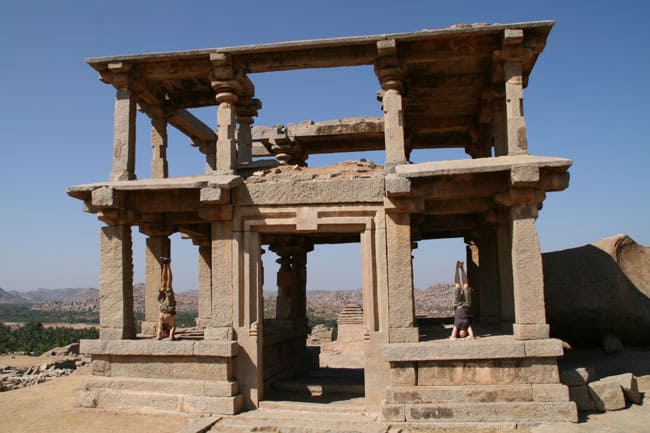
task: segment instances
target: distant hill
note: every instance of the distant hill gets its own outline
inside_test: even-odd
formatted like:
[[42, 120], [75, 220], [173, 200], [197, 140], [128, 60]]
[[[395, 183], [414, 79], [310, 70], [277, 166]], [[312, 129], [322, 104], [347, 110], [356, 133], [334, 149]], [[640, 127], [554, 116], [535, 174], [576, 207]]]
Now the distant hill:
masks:
[[82, 301], [91, 298], [95, 298], [99, 296], [99, 290], [94, 288], [74, 288], [48, 289], [40, 288], [35, 290], [24, 292], [11, 292], [19, 295], [30, 303], [63, 302], [67, 302]]
[[29, 303], [29, 301], [15, 292], [11, 291], [6, 291], [0, 288], [0, 304], [12, 304]]

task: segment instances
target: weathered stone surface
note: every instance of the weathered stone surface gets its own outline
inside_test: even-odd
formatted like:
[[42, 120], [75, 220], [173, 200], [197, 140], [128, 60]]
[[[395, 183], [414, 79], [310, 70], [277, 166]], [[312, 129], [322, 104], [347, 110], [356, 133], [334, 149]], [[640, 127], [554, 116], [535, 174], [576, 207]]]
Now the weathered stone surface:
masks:
[[384, 179], [380, 177], [366, 179], [316, 180], [308, 182], [291, 182], [261, 183], [249, 184], [237, 190], [237, 203], [242, 206], [251, 204], [262, 205], [314, 204], [323, 203], [383, 203], [384, 189]]
[[533, 401], [542, 402], [554, 402], [569, 401], [569, 393], [568, 389], [565, 385], [559, 384], [532, 384]]
[[395, 386], [414, 386], [417, 382], [417, 378], [416, 363], [400, 362], [391, 365], [390, 371], [391, 377], [391, 384]]
[[602, 380], [592, 382], [587, 385], [590, 392], [591, 399], [594, 401], [595, 409], [602, 411], [619, 410], [625, 408], [625, 398], [622, 387], [618, 381], [609, 381], [605, 379], [600, 379]]
[[90, 376], [84, 382], [83, 389], [87, 390], [106, 389], [156, 393], [165, 393], [191, 395], [195, 396], [224, 397], [235, 396], [238, 392], [238, 387], [237, 382], [227, 381], [192, 380], [188, 379], [180, 380], [175, 379], [116, 377], [106, 377]]
[[165, 356], [147, 357], [131, 355], [127, 357], [111, 357], [111, 365], [110, 376], [115, 377], [164, 378], [173, 377], [179, 379], [192, 379], [199, 380], [207, 378], [222, 380], [228, 380], [232, 378], [232, 363], [223, 361], [223, 358], [187, 357], [177, 357]]
[[[466, 386], [392, 386], [386, 390], [386, 401], [393, 403], [407, 404], [426, 403], [469, 402], [491, 402], [500, 401], [504, 402], [513, 401], [533, 401], [533, 387], [538, 385], [521, 384], [523, 385], [506, 385], [502, 386], [496, 385]], [[542, 401], [563, 401], [550, 399]]]
[[449, 386], [472, 385], [499, 385], [532, 383], [541, 384], [555, 384], [559, 382], [559, 376], [557, 366], [554, 359], [520, 359], [494, 359], [496, 360], [472, 361], [423, 361], [418, 363], [418, 385], [434, 385]]
[[642, 398], [638, 385], [637, 380], [632, 373], [626, 373], [618, 375], [612, 376], [608, 376], [600, 380], [604, 381], [618, 383], [622, 389], [626, 400], [631, 403], [637, 404], [641, 404]]
[[450, 403], [406, 405], [406, 420], [415, 422], [445, 420], [458, 420], [484, 422], [512, 421], [527, 422], [560, 421], [577, 422], [577, 412], [574, 402], [564, 402], [554, 403], [546, 402], [542, 403], [530, 402], [505, 402], [503, 403]]

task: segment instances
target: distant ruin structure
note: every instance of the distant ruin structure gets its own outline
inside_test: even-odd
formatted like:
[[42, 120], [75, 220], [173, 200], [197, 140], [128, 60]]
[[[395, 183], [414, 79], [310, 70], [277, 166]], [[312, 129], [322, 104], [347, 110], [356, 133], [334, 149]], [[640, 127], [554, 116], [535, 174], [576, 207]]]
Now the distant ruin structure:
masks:
[[[92, 374], [78, 395], [80, 406], [229, 414], [255, 409], [272, 394], [274, 380], [297, 375], [314, 364], [307, 347], [306, 284], [310, 253], [321, 244], [360, 243], [364, 339], [364, 395], [366, 408], [387, 425], [433, 424], [442, 422], [525, 423], [577, 420], [576, 408], [559, 379], [557, 360], [563, 353], [561, 341], [550, 338], [545, 311], [541, 252], [535, 223], [547, 193], [568, 187], [570, 160], [530, 154], [522, 98], [534, 64], [544, 49], [553, 21], [500, 25], [461, 25], [438, 30], [88, 59], [102, 81], [115, 87], [112, 169], [107, 181], [69, 187], [68, 192], [105, 225], [100, 228], [100, 339], [82, 341], [81, 351], [92, 356]], [[373, 65], [382, 115], [272, 126], [252, 126], [263, 102], [256, 98], [254, 74], [310, 68]], [[428, 337], [414, 315], [412, 251], [418, 241], [458, 237], [466, 242], [469, 276], [476, 293], [474, 317], [478, 326], [491, 330], [475, 341]], [[198, 268], [198, 325], [201, 338], [154, 341], [162, 255], [173, 257], [169, 235], [180, 233], [196, 245]], [[192, 148], [206, 157], [195, 176], [169, 178], [167, 153], [169, 125], [187, 135]], [[146, 274], [145, 319], [137, 336], [133, 307], [133, 227], [146, 236]], [[315, 169], [305, 166], [310, 154], [384, 150], [383, 165], [362, 161]], [[264, 319], [262, 253], [278, 255], [276, 317]], [[152, 148], [151, 173], [135, 173], [137, 109], [150, 118], [151, 142], [140, 144]], [[411, 163], [410, 156], [414, 150], [464, 148], [466, 159]], [[215, 123], [206, 124], [191, 113], [192, 108], [215, 107]]]

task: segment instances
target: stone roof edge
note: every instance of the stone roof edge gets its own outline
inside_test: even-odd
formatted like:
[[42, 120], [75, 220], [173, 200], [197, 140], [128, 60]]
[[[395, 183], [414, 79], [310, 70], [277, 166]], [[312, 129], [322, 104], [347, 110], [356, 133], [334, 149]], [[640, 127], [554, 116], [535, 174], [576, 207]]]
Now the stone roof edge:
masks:
[[481, 25], [471, 24], [466, 25], [461, 24], [440, 29], [425, 29], [413, 32], [396, 33], [373, 35], [315, 39], [234, 46], [229, 47], [174, 51], [86, 58], [85, 61], [92, 66], [111, 62], [149, 60], [159, 60], [185, 58], [200, 58], [215, 52], [237, 54], [278, 51], [329, 46], [361, 45], [375, 43], [380, 40], [388, 39], [405, 40], [414, 40], [438, 36], [493, 32], [511, 28], [546, 28], [549, 33], [555, 22], [551, 20], [502, 24], [498, 23]]

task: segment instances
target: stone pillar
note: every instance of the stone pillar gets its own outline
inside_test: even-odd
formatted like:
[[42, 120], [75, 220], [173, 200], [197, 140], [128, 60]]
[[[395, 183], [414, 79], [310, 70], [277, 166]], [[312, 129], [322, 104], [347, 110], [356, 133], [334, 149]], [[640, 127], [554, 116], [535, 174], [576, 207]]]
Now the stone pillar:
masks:
[[508, 155], [527, 154], [528, 150], [526, 132], [526, 125], [523, 110], [523, 83], [521, 63], [509, 61], [504, 63], [506, 106], [507, 138]]
[[197, 323], [199, 327], [204, 327], [208, 326], [212, 319], [212, 307], [213, 303], [212, 294], [212, 251], [210, 243], [206, 242], [199, 245], [198, 252], [198, 270], [199, 274], [198, 289], [198, 321]]
[[480, 300], [480, 318], [482, 323], [493, 325], [500, 323], [500, 301], [497, 252], [495, 234], [494, 229], [489, 228], [484, 230], [479, 240], [479, 248], [480, 264], [479, 268], [480, 288], [478, 292], [478, 296]]
[[404, 133], [403, 114], [403, 104], [402, 97], [403, 87], [401, 79], [402, 75], [399, 60], [397, 56], [397, 44], [395, 40], [382, 40], [377, 42], [378, 57], [375, 64], [375, 71], [382, 86], [382, 106], [384, 113], [384, 126], [386, 159], [385, 166], [386, 170], [392, 171], [395, 165], [406, 163], [408, 159], [408, 151]]
[[292, 261], [291, 256], [287, 253], [283, 253], [281, 248], [279, 252], [276, 248], [275, 252], [279, 254], [280, 258], [276, 262], [281, 265], [277, 275], [277, 281], [278, 293], [276, 303], [276, 319], [290, 319], [294, 318], [293, 303], [293, 283], [294, 285], [293, 276]]
[[493, 128], [492, 134], [493, 134], [495, 156], [504, 156], [508, 154], [508, 140], [506, 130], [506, 115], [505, 98], [502, 96], [494, 99]]
[[135, 179], [136, 131], [136, 104], [137, 100], [136, 95], [130, 87], [130, 81], [126, 67], [120, 63], [120, 68], [115, 68], [113, 83], [117, 89], [114, 110], [114, 137], [113, 141], [114, 145], [112, 170], [110, 176], [110, 181], [130, 180]]
[[212, 53], [210, 58], [214, 66], [214, 80], [211, 84], [216, 94], [216, 101], [218, 105], [217, 122], [217, 133], [218, 137], [216, 145], [216, 173], [221, 174], [234, 174], [236, 170], [237, 160], [236, 138], [237, 107], [237, 103], [242, 92], [242, 85], [235, 77], [234, 71], [228, 55], [221, 53]]
[[472, 295], [471, 312], [476, 317], [480, 317], [481, 313], [481, 309], [480, 294], [482, 290], [481, 281], [479, 271], [480, 265], [479, 248], [475, 241], [470, 239], [465, 239], [466, 245], [466, 270], [469, 282], [473, 290]]
[[414, 297], [412, 283], [411, 234], [410, 221], [410, 215], [406, 213], [391, 212], [386, 214], [386, 246], [388, 286], [389, 326], [389, 342], [393, 343], [406, 342], [417, 342], [419, 338], [417, 326], [415, 328]]
[[308, 247], [298, 247], [293, 255], [293, 261], [292, 265], [293, 273], [293, 315], [295, 319], [307, 319], [306, 310], [307, 307], [306, 302], [307, 269], [307, 253], [313, 249], [313, 245]]
[[131, 228], [127, 225], [113, 225], [100, 228], [100, 298], [99, 302], [100, 316], [100, 339], [106, 340], [135, 338], [135, 331], [133, 301], [133, 272]]
[[141, 332], [146, 335], [155, 335], [159, 313], [158, 299], [157, 298], [161, 283], [162, 267], [162, 263], [159, 257], [170, 257], [170, 250], [171, 242], [167, 234], [151, 236], [146, 239], [146, 258], [145, 301], [145, 318], [142, 324], [142, 328]]
[[168, 178], [167, 144], [168, 146], [167, 121], [166, 116], [164, 115], [162, 107], [159, 106], [155, 107], [151, 107], [151, 122], [152, 126], [151, 133], [152, 158], [151, 167], [151, 176], [153, 179]]
[[507, 220], [498, 222], [496, 226], [496, 239], [498, 255], [501, 310], [501, 319], [504, 329], [511, 330], [515, 319], [514, 310], [514, 305], [512, 271], [512, 256], [511, 251], [512, 243], [510, 214], [508, 215]]
[[258, 111], [261, 107], [261, 100], [248, 97], [243, 99], [242, 103], [237, 106], [237, 121], [239, 125], [237, 140], [237, 158], [238, 164], [249, 164], [252, 160], [252, 137], [251, 126], [254, 121], [253, 117], [256, 116]]
[[515, 206], [511, 209], [512, 223], [512, 271], [513, 281], [515, 322], [513, 329], [515, 338], [524, 340], [549, 338], [549, 328], [546, 323], [544, 293], [542, 259], [539, 240], [535, 226], [535, 222], [537, 215], [537, 208], [532, 205]]
[[234, 316], [233, 311], [235, 290], [233, 273], [236, 259], [231, 220], [212, 221], [211, 270], [212, 277], [211, 284], [212, 288], [211, 327], [205, 329], [205, 338], [216, 339], [231, 339]]

